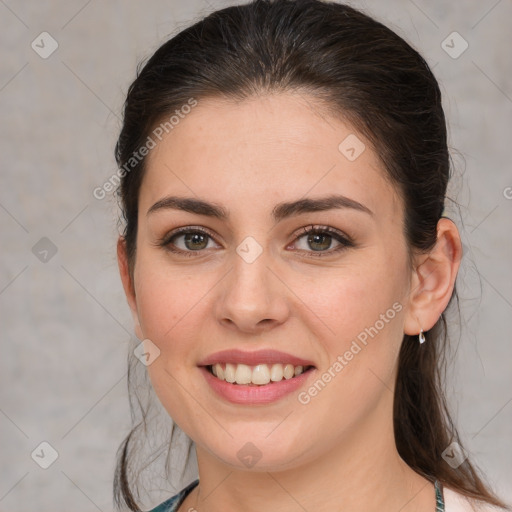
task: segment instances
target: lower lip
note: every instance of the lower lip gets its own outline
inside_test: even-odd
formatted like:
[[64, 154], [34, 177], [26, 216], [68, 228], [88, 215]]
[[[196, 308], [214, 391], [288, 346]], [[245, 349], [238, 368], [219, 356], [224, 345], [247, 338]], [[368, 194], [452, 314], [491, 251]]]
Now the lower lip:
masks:
[[271, 382], [266, 385], [240, 385], [229, 383], [216, 377], [205, 367], [199, 367], [207, 382], [216, 393], [223, 398], [232, 403], [249, 405], [256, 404], [266, 404], [274, 402], [287, 395], [299, 389], [312, 374], [314, 371], [314, 367], [297, 376], [290, 379], [284, 379], [278, 382]]

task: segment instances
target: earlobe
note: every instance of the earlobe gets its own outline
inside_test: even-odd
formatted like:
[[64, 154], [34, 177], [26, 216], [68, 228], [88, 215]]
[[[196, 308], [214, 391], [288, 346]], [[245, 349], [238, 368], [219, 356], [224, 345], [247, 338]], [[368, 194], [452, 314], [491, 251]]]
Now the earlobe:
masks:
[[140, 324], [138, 313], [134, 284], [131, 279], [126, 248], [126, 242], [124, 237], [120, 236], [117, 243], [117, 253], [118, 265], [121, 279], [134, 324], [135, 335], [141, 340], [144, 338]]
[[426, 255], [421, 256], [413, 274], [404, 329], [406, 334], [415, 335], [419, 333], [422, 328], [425, 332], [433, 327], [447, 306], [453, 292], [462, 254], [462, 246], [459, 233], [455, 224], [449, 218], [441, 218], [438, 223], [437, 230], [437, 242], [434, 248]]

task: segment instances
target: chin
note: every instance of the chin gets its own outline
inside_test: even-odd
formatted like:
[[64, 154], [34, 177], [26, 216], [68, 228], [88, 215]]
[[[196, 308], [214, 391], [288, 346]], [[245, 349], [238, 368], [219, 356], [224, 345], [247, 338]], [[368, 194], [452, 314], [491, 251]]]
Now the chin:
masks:
[[[217, 445], [206, 444], [208, 453], [227, 466], [237, 471], [270, 472], [284, 471], [294, 468], [299, 464], [307, 462], [306, 449], [302, 443], [292, 442], [289, 447], [284, 445], [284, 440], [277, 437], [273, 439], [267, 438], [260, 434], [256, 440], [246, 434], [241, 437], [234, 436], [226, 443], [225, 439], [220, 440]], [[200, 458], [200, 452], [197, 457]]]

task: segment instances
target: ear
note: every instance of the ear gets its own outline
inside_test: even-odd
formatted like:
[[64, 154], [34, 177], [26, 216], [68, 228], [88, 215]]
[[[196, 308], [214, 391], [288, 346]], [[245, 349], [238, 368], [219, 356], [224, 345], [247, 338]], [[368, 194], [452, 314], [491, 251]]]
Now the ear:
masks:
[[129, 306], [131, 311], [134, 324], [135, 335], [142, 341], [144, 338], [140, 324], [139, 319], [134, 286], [130, 274], [127, 255], [126, 244], [124, 237], [120, 236], [117, 243], [117, 256], [120, 275], [127, 300]]
[[427, 331], [434, 326], [447, 306], [452, 294], [462, 255], [462, 245], [457, 227], [450, 219], [443, 217], [438, 221], [437, 230], [437, 242], [433, 249], [426, 255], [422, 255], [416, 260], [411, 281], [411, 286], [404, 328], [405, 333], [411, 335], [419, 334], [420, 330]]

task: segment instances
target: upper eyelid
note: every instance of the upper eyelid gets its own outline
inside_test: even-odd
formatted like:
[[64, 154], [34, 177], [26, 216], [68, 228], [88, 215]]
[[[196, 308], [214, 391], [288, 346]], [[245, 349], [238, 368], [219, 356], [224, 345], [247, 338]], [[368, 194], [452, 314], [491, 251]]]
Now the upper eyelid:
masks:
[[332, 235], [337, 235], [342, 238], [346, 239], [347, 241], [351, 242], [353, 241], [351, 236], [341, 230], [334, 228], [330, 226], [322, 225], [309, 224], [301, 228], [299, 228], [299, 232], [295, 232], [295, 236], [299, 235], [303, 236], [311, 232], [326, 232]]

